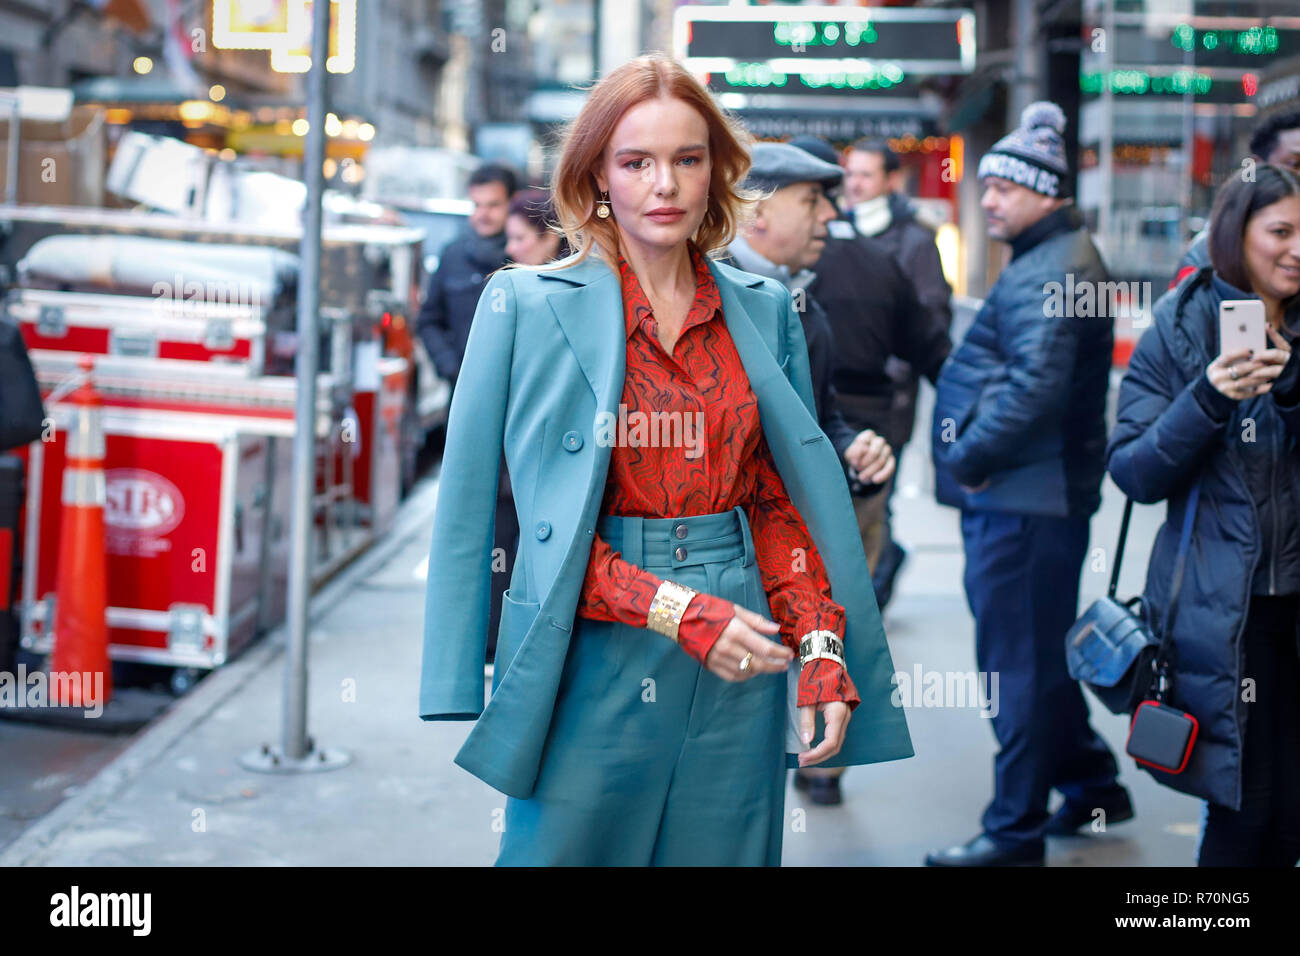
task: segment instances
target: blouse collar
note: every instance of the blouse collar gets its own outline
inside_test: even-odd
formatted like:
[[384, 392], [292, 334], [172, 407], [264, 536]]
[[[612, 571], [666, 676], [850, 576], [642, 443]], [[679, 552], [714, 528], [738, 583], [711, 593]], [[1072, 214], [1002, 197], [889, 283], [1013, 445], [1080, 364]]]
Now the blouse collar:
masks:
[[[695, 297], [682, 328], [682, 333], [693, 326], [709, 320], [721, 309], [721, 296], [715, 279], [704, 256], [693, 241], [687, 242], [696, 278], [696, 292]], [[650, 337], [655, 337], [657, 328], [649, 301], [634, 271], [620, 252], [618, 266], [623, 292], [626, 338], [630, 339], [638, 326]]]

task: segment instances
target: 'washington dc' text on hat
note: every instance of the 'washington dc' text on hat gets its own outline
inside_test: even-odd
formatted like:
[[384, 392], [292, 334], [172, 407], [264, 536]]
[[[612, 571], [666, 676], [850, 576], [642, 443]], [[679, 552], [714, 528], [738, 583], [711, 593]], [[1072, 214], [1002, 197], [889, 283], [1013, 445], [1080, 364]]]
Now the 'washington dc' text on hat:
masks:
[[996, 143], [981, 159], [977, 176], [982, 179], [989, 176], [1005, 179], [1046, 196], [1055, 198], [1069, 194], [1069, 168], [1062, 136], [1067, 120], [1059, 106], [1048, 101], [1032, 102], [1022, 113], [1020, 126]]

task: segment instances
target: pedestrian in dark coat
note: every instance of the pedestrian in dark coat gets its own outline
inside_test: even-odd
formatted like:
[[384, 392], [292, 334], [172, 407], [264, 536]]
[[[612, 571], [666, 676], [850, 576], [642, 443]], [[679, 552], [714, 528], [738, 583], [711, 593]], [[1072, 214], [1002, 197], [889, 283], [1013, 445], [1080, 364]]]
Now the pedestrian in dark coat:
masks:
[[[933, 444], [939, 502], [962, 508], [966, 592], [976, 624], [976, 657], [981, 673], [1000, 675], [999, 708], [989, 716], [1001, 749], [995, 761], [995, 793], [983, 816], [983, 832], [967, 843], [929, 855], [928, 864], [958, 866], [1042, 862], [1045, 836], [1070, 835], [1104, 811], [1108, 825], [1133, 816], [1114, 756], [1092, 728], [1082, 691], [1066, 670], [1063, 636], [1076, 618], [1079, 581], [1088, 541], [1090, 518], [1099, 505], [1105, 443], [1104, 414], [1113, 338], [1108, 309], [1096, 310], [1098, 295], [1076, 303], [1073, 290], [1098, 289], [1108, 276], [1068, 194], [1068, 165], [1061, 136], [1066, 118], [1053, 103], [1027, 106], [1020, 127], [994, 145], [978, 166], [991, 237], [1011, 242], [1012, 255], [965, 338], [941, 372], [936, 392]], [[1049, 819], [1047, 801], [1053, 788], [1065, 795], [1063, 806]]]
[[[952, 326], [951, 289], [944, 274], [933, 229], [918, 220], [913, 202], [901, 192], [903, 177], [900, 159], [883, 139], [864, 139], [851, 144], [845, 156], [845, 191], [851, 220], [860, 235], [868, 237], [895, 259], [913, 287], [921, 310], [910, 318], [919, 326], [916, 334], [927, 334], [931, 326], [947, 334]], [[889, 355], [888, 371], [894, 383], [890, 440], [900, 451], [912, 434], [919, 377], [928, 374], [929, 354], [919, 361], [901, 352]]]
[[443, 249], [437, 268], [430, 278], [422, 307], [417, 319], [417, 331], [439, 375], [454, 385], [463, 359], [468, 333], [481, 293], [491, 273], [506, 263], [506, 239], [505, 228], [510, 199], [516, 190], [516, 177], [511, 169], [495, 164], [483, 164], [471, 174], [469, 192], [474, 209], [464, 230]]
[[[1219, 193], [1212, 216], [1209, 249], [1213, 263], [1161, 297], [1154, 309], [1154, 326], [1140, 338], [1119, 394], [1118, 419], [1108, 450], [1108, 468], [1117, 485], [1138, 502], [1168, 502], [1167, 519], [1154, 542], [1144, 597], [1151, 621], [1164, 621], [1180, 534], [1190, 491], [1199, 482], [1200, 499], [1172, 631], [1174, 653], [1169, 703], [1195, 716], [1200, 727], [1186, 770], [1176, 775], [1148, 769], [1162, 784], [1208, 800], [1197, 860], [1201, 865], [1295, 865], [1300, 856], [1300, 488], [1300, 360], [1291, 349], [1300, 316], [1300, 180], [1278, 167], [1260, 166], [1253, 181], [1234, 177]], [[1269, 349], [1220, 355], [1219, 308], [1223, 300], [1263, 299], [1269, 324]]]

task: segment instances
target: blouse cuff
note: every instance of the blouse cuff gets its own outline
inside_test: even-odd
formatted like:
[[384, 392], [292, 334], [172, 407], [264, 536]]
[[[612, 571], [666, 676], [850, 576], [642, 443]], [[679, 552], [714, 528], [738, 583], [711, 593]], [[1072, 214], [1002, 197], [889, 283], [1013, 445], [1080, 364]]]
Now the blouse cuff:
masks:
[[823, 658], [816, 658], [802, 668], [799, 675], [797, 707], [814, 706], [823, 702], [840, 701], [847, 703], [852, 712], [860, 702], [860, 697], [848, 673], [838, 662]]
[[734, 603], [708, 593], [698, 592], [690, 599], [684, 612], [678, 628], [678, 644], [693, 659], [703, 666], [711, 649], [735, 614]]

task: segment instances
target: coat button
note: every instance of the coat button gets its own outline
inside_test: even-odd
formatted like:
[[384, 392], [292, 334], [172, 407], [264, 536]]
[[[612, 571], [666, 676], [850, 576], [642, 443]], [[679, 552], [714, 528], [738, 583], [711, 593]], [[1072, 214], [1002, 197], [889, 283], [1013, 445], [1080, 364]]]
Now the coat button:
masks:
[[571, 452], [575, 452], [582, 448], [583, 444], [583, 438], [580, 432], [572, 430], [565, 433], [562, 440], [563, 445], [565, 449]]
[[677, 560], [684, 560], [687, 556], [687, 549], [683, 546], [679, 546], [674, 550], [674, 555]]
[[551, 526], [549, 522], [545, 521], [540, 521], [537, 526], [535, 533], [538, 540], [544, 540], [548, 538], [551, 532]]
[[683, 524], [679, 524], [674, 527], [674, 534], [679, 539], [686, 539], [688, 532], [688, 528]]

